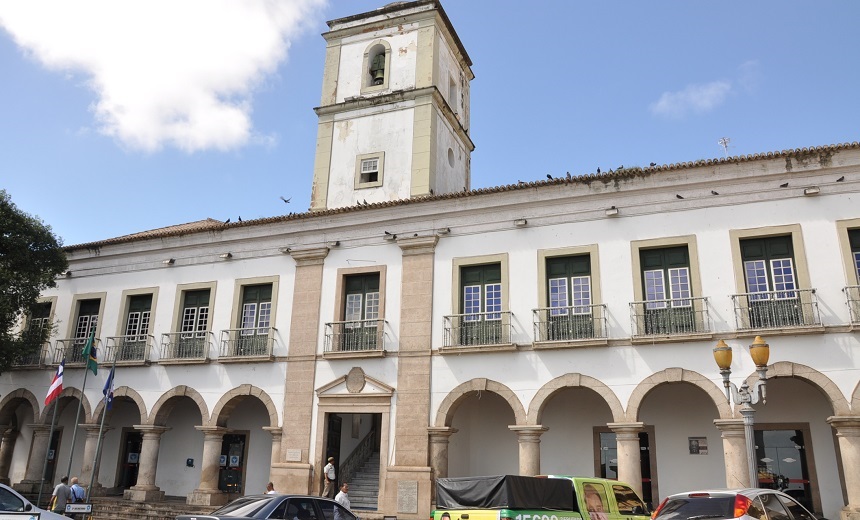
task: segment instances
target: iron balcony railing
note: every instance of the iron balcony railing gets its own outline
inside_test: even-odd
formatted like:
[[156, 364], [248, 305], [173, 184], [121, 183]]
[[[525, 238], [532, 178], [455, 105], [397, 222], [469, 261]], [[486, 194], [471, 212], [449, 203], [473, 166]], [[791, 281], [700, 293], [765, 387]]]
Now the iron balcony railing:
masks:
[[384, 319], [372, 319], [370, 320], [341, 321], [326, 323], [324, 352], [384, 351]]
[[49, 349], [50, 343], [46, 342], [35, 351], [33, 353], [23, 356], [18, 357], [13, 363], [13, 366], [22, 368], [29, 367], [36, 367], [41, 366], [45, 354]]
[[607, 338], [606, 308], [605, 304], [584, 305], [533, 309], [534, 336], [537, 342], [568, 341], [602, 339]]
[[860, 285], [855, 285], [853, 286], [847, 286], [842, 290], [845, 292], [850, 315], [851, 324], [860, 324]]
[[697, 334], [707, 334], [712, 331], [712, 327], [707, 297], [690, 297], [688, 298], [655, 300], [631, 302], [630, 306], [631, 324], [634, 337], [665, 336], [677, 336]]
[[[58, 364], [65, 358], [65, 366], [81, 366], [87, 364], [83, 356], [83, 351], [89, 338], [67, 338], [65, 339], [57, 339], [53, 357], [53, 364]], [[97, 361], [102, 362], [102, 356], [100, 355], [101, 341], [99, 338], [94, 338], [94, 345], [96, 352]]]
[[497, 311], [444, 316], [444, 347], [457, 347], [484, 346], [502, 344], [510, 344], [512, 335], [512, 313], [508, 311]]
[[115, 361], [119, 363], [133, 364], [135, 362], [144, 363], [148, 361], [155, 339], [153, 335], [127, 335], [123, 336], [107, 337], [105, 360], [111, 362]]
[[185, 332], [163, 333], [161, 343], [161, 360], [200, 360], [208, 358], [209, 346], [209, 337], [212, 332], [204, 331], [198, 332]]
[[817, 297], [815, 289], [794, 289], [788, 290], [736, 294], [731, 296], [734, 307], [737, 329], [742, 330], [767, 329], [777, 329], [789, 327], [811, 327], [820, 325], [820, 318]]
[[257, 327], [255, 328], [249, 328], [227, 329], [221, 331], [219, 357], [224, 358], [269, 357], [272, 355], [274, 339], [273, 336], [274, 327]]

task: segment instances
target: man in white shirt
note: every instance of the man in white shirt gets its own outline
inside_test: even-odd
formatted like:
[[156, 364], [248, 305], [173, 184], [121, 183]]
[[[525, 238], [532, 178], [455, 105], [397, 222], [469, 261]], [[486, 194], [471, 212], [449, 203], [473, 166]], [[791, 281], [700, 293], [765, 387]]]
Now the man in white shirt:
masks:
[[324, 467], [324, 474], [325, 482], [323, 491], [321, 496], [329, 498], [333, 498], [335, 494], [335, 487], [336, 475], [334, 465], [334, 457], [329, 456], [327, 460], [328, 462]]
[[273, 482], [269, 482], [266, 487], [266, 494], [275, 494], [276, 492], [274, 488]]
[[345, 482], [341, 485], [340, 492], [335, 496], [335, 501], [337, 502], [346, 509], [349, 510], [351, 505], [349, 500], [348, 493], [349, 485]]

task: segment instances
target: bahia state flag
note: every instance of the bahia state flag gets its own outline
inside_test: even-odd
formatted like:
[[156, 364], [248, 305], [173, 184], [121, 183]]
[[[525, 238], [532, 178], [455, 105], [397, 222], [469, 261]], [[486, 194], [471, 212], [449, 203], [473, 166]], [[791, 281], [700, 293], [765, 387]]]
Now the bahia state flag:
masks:
[[65, 359], [64, 357], [57, 369], [50, 386], [45, 401], [46, 406], [59, 396], [63, 389], [63, 376]]
[[86, 361], [86, 368], [92, 371], [93, 375], [97, 375], [98, 366], [97, 355], [97, 350], [94, 343], [95, 327], [93, 327], [90, 334], [83, 351], [82, 356]]
[[105, 409], [110, 410], [112, 406], [114, 386], [114, 378], [115, 368], [111, 368], [110, 372], [104, 387], [103, 392], [105, 403]]

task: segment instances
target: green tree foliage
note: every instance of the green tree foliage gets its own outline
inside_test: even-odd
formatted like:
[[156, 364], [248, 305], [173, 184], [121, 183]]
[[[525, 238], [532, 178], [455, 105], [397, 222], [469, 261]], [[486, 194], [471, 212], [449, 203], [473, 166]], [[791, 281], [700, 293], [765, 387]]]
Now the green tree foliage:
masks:
[[28, 330], [20, 330], [26, 316], [35, 306], [40, 293], [47, 288], [56, 286], [55, 277], [65, 271], [68, 266], [61, 240], [53, 234], [51, 228], [38, 219], [18, 209], [4, 189], [0, 191], [0, 373], [7, 371], [13, 364], [22, 358], [38, 351], [51, 333], [50, 327], [34, 327]]

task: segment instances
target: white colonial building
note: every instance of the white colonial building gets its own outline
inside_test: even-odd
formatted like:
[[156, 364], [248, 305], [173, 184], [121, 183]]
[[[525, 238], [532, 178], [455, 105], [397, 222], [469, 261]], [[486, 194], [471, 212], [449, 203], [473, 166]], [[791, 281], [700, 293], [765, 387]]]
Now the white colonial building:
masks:
[[[319, 493], [325, 458], [335, 456], [341, 479], [353, 481], [353, 505], [404, 518], [425, 519], [431, 508], [434, 477], [503, 473], [601, 475], [630, 482], [654, 505], [668, 494], [696, 488], [746, 485], [749, 479], [742, 415], [729, 401], [711, 351], [721, 339], [734, 350], [730, 379], [735, 385], [758, 380], [747, 348], [758, 335], [770, 344], [766, 403], [755, 404], [755, 453], [759, 484], [783, 487], [815, 511], [831, 518], [860, 516], [860, 143], [841, 144], [472, 190], [470, 184], [469, 57], [437, 0], [419, 0], [329, 22], [312, 197], [308, 213], [234, 223], [207, 220], [66, 248], [71, 267], [25, 326], [54, 323], [55, 335], [41, 354], [0, 377], [0, 479], [31, 493], [38, 487], [46, 457], [50, 484], [70, 470], [101, 494], [150, 503], [167, 496], [186, 496], [189, 504], [216, 505], [238, 495], [262, 492], [270, 479], [281, 492]], [[55, 406], [43, 405], [48, 383], [65, 357], [65, 390], [58, 402], [55, 434], [50, 433]], [[85, 371], [80, 349], [93, 329], [102, 366], [80, 391]], [[101, 389], [113, 361], [117, 365], [113, 406], [106, 414]]]

